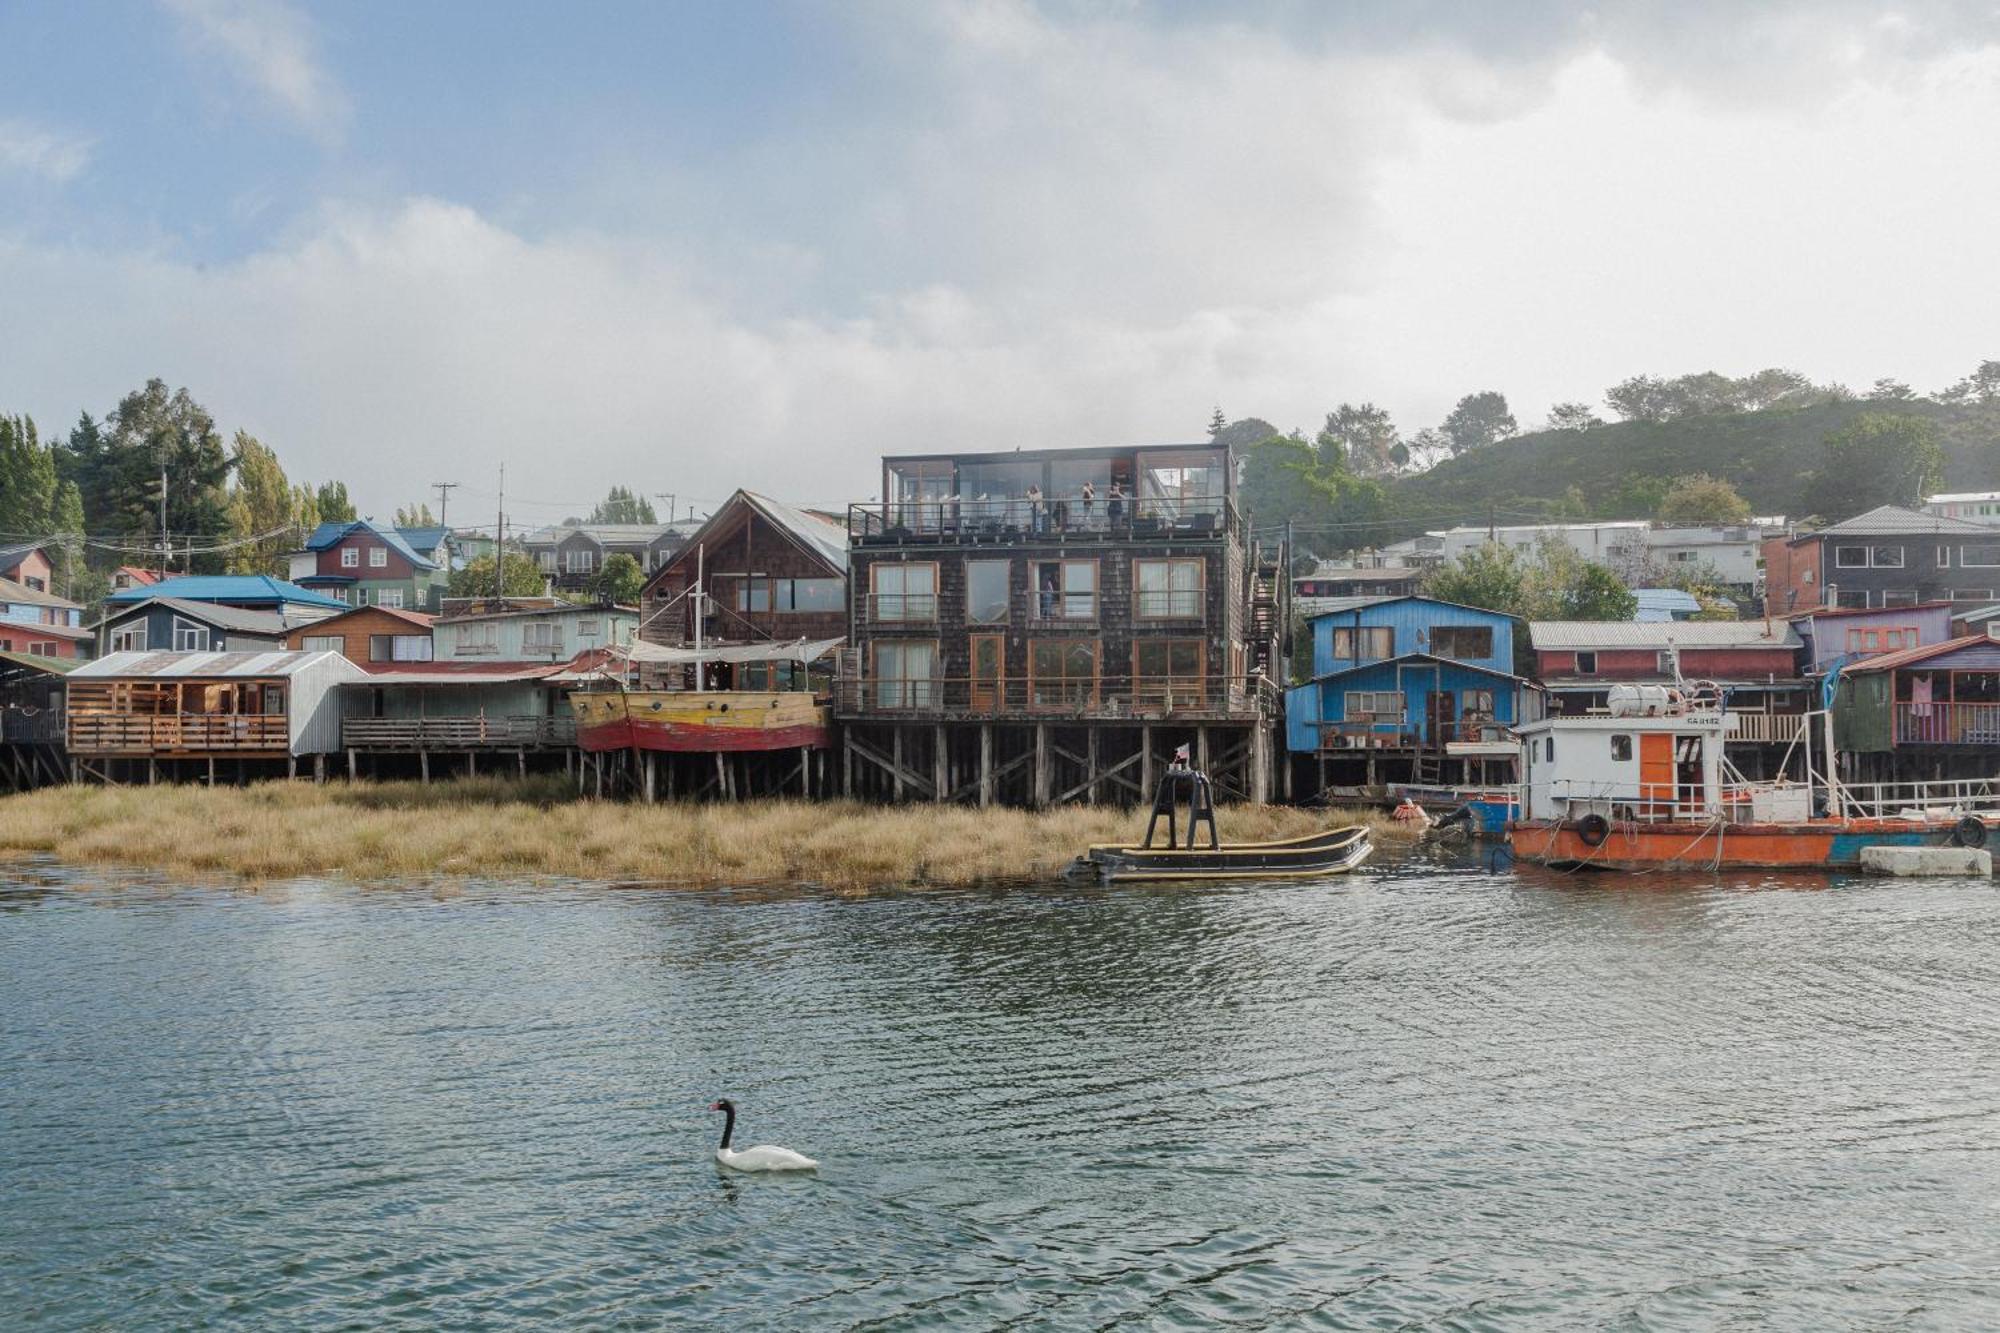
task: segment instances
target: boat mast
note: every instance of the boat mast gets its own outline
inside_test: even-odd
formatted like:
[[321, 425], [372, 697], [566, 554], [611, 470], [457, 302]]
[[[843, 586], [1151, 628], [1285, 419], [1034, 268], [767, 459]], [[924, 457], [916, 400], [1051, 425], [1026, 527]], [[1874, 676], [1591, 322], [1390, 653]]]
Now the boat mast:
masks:
[[705, 687], [702, 658], [705, 599], [704, 583], [705, 577], [705, 543], [697, 547], [697, 577], [691, 596], [694, 619], [694, 690], [700, 693]]

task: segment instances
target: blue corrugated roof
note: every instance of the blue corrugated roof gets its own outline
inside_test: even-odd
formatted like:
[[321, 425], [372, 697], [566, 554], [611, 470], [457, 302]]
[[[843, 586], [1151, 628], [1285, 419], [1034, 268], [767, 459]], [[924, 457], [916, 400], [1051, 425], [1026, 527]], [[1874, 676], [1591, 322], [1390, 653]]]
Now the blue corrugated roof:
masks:
[[420, 552], [434, 551], [444, 542], [449, 530], [443, 526], [421, 526], [419, 527], [400, 527], [395, 530], [412, 548]]
[[[356, 520], [351, 522], [322, 522], [306, 541], [306, 549], [316, 551], [330, 548], [356, 530], [364, 530], [375, 535], [418, 568], [437, 569], [437, 563], [414, 549], [398, 529], [381, 527], [367, 520]], [[418, 533], [443, 532], [443, 529], [410, 529]]]
[[348, 604], [287, 581], [264, 575], [191, 576], [174, 577], [152, 585], [129, 588], [112, 594], [105, 599], [107, 603], [123, 605], [162, 597], [173, 597], [191, 601], [241, 605], [255, 605], [284, 603], [347, 610]]

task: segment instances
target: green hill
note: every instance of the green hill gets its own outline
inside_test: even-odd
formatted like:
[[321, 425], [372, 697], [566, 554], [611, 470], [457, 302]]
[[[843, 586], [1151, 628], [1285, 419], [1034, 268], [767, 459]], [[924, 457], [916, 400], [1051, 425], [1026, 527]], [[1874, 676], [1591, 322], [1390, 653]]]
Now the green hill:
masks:
[[[1491, 511], [1502, 521], [1541, 517], [1648, 518], [1665, 481], [1700, 471], [1730, 480], [1758, 513], [1803, 516], [1808, 475], [1820, 464], [1823, 438], [1867, 412], [1918, 415], [1933, 421], [1946, 456], [1945, 491], [2000, 489], [2000, 404], [1946, 405], [1933, 402], [1854, 400], [1795, 408], [1687, 418], [1664, 422], [1620, 422], [1578, 431], [1543, 431], [1520, 436], [1448, 460], [1425, 472], [1390, 484], [1389, 509], [1405, 536], [1424, 528], [1478, 520]], [[1585, 513], [1574, 513], [1572, 486], [1582, 495]]]

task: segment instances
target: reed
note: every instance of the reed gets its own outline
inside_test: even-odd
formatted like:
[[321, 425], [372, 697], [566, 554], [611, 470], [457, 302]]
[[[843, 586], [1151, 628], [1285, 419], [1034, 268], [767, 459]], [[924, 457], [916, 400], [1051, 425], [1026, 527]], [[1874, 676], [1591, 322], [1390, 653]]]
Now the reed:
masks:
[[[481, 778], [439, 783], [269, 783], [240, 788], [185, 786], [51, 788], [0, 800], [0, 855], [45, 854], [76, 863], [128, 865], [187, 875], [231, 874], [262, 881], [314, 875], [339, 875], [366, 881], [452, 876], [545, 876], [690, 885], [813, 884], [850, 892], [888, 886], [949, 886], [1051, 878], [1088, 843], [1133, 841], [1144, 826], [1143, 812], [1074, 806], [1039, 812], [920, 805], [887, 807], [847, 802], [766, 801], [708, 805], [623, 803], [578, 798], [563, 780]], [[1284, 838], [1340, 823], [1366, 822], [1385, 838], [1409, 836], [1401, 826], [1370, 813], [1239, 806], [1220, 811], [1217, 821], [1231, 842]]]

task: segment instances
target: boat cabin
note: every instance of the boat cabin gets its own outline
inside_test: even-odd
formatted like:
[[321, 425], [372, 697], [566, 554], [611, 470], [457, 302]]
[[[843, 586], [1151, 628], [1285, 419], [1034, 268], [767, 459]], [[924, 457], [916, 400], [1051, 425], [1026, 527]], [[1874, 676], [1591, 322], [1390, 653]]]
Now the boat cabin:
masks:
[[1520, 726], [1523, 821], [1574, 820], [1593, 813], [1610, 820], [1685, 820], [1713, 816], [1720, 806], [1723, 745], [1729, 716], [1718, 711], [1647, 716], [1604, 715], [1552, 717]]

